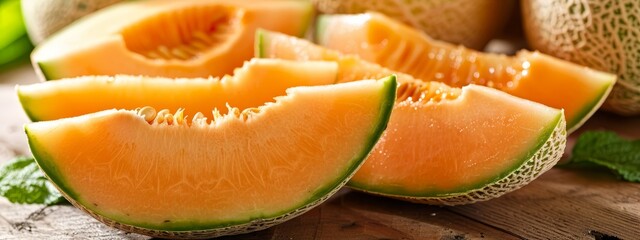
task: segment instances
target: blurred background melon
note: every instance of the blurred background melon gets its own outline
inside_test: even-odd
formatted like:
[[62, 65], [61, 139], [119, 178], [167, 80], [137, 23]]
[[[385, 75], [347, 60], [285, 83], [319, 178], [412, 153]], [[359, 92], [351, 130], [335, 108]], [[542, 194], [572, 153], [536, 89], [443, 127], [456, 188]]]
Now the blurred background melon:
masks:
[[107, 6], [122, 0], [22, 0], [22, 6], [25, 23], [31, 40], [36, 44], [42, 41], [52, 34], [79, 18]]
[[516, 0], [365, 0], [312, 0], [320, 12], [327, 13], [360, 13], [368, 11], [377, 11], [395, 18], [409, 25], [422, 30], [433, 38], [457, 44], [461, 44], [467, 47], [482, 50], [488, 42], [498, 34], [508, 22], [511, 15], [515, 10]]
[[26, 60], [26, 57], [33, 47], [30, 42], [26, 32], [21, 12], [19, 0], [0, 0], [0, 71], [21, 60]]
[[640, 115], [640, 0], [523, 0], [521, 4], [525, 31], [527, 39], [531, 47], [545, 53], [597, 69], [618, 74], [618, 80], [603, 107], [607, 109], [623, 115]]

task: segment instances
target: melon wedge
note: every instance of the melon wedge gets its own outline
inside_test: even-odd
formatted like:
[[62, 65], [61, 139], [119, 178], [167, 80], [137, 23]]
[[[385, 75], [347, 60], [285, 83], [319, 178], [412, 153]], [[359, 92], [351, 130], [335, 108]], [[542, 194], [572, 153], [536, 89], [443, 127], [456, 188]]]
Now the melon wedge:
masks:
[[[350, 187], [364, 191], [421, 203], [441, 205], [460, 205], [493, 199], [524, 186], [554, 166], [563, 154], [566, 143], [566, 127], [563, 112], [534, 102], [517, 98], [495, 89], [474, 85], [464, 86], [456, 98], [438, 98], [437, 91], [446, 91], [441, 88], [425, 91], [418, 85], [412, 88], [399, 89], [398, 95], [402, 97], [397, 100], [387, 130], [367, 161], [349, 183]], [[436, 96], [430, 98], [429, 93]]]
[[255, 1], [247, 0], [142, 0], [140, 1], [127, 1], [110, 6], [94, 13], [65, 28], [37, 47], [32, 56], [32, 62], [43, 78], [48, 80], [89, 75], [114, 75], [119, 74], [173, 77], [200, 77], [219, 76], [232, 73], [233, 69], [239, 67], [253, 55], [253, 49], [245, 47], [252, 45], [256, 28], [263, 28], [295, 35], [303, 35], [313, 15], [312, 5], [308, 1], [280, 0]]
[[160, 113], [149, 107], [137, 111], [121, 110], [108, 110], [78, 117], [27, 124], [25, 128], [31, 150], [39, 166], [70, 202], [108, 225], [125, 230], [166, 238], [202, 238], [260, 230], [295, 217], [324, 201], [344, 184], [359, 167], [385, 129], [395, 97], [396, 85], [393, 76], [379, 81], [372, 80], [324, 86], [290, 88], [287, 95], [256, 109], [241, 111], [235, 108], [227, 115], [215, 117], [213, 121], [208, 121], [199, 114], [192, 120], [186, 119], [179, 113], [169, 116], [164, 114], [164, 121], [158, 121]]
[[181, 108], [185, 108], [185, 114], [192, 116], [198, 112], [210, 112], [214, 107], [226, 113], [226, 103], [239, 108], [256, 107], [273, 100], [275, 96], [284, 95], [287, 88], [298, 86], [320, 85], [333, 84], [337, 78], [338, 65], [333, 62], [301, 62], [272, 59], [253, 59], [240, 68], [235, 70], [234, 75], [221, 78], [196, 78], [192, 79], [182, 78], [178, 79], [121, 75], [113, 76], [85, 76], [27, 85], [17, 86], [17, 93], [23, 108], [32, 121], [52, 120], [81, 115], [114, 108], [121, 109], [133, 109], [145, 106], [168, 110], [174, 112]]
[[319, 11], [328, 14], [345, 14], [362, 13], [368, 11], [378, 11], [424, 32], [436, 39], [459, 44], [476, 49], [481, 49], [503, 29], [510, 19], [518, 1], [510, 0], [416, 0], [312, 0]]
[[[563, 154], [566, 143], [566, 125], [562, 111], [504, 93], [494, 89], [471, 84], [460, 89], [438, 82], [424, 82], [405, 74], [398, 74], [397, 99], [386, 131], [367, 161], [348, 184], [352, 188], [370, 193], [423, 203], [441, 205], [459, 205], [492, 199], [519, 188], [532, 181], [554, 165]], [[262, 57], [302, 60], [328, 60], [337, 62], [339, 66], [339, 82], [345, 82], [387, 74], [393, 71], [351, 55], [347, 55], [315, 45], [305, 40], [278, 33], [262, 30], [257, 33], [256, 54]]]
[[320, 17], [317, 27], [317, 40], [322, 45], [345, 53], [356, 54], [368, 61], [374, 62], [390, 69], [409, 74], [419, 79], [445, 82], [450, 86], [459, 87], [471, 84], [488, 86], [501, 90], [516, 96], [534, 101], [556, 108], [565, 110], [569, 132], [576, 130], [601, 106], [615, 83], [616, 76], [611, 74], [594, 70], [536, 52], [520, 51], [516, 56], [510, 57], [502, 55], [483, 53], [435, 40], [416, 30], [378, 13], [369, 13], [356, 15], [325, 15]]

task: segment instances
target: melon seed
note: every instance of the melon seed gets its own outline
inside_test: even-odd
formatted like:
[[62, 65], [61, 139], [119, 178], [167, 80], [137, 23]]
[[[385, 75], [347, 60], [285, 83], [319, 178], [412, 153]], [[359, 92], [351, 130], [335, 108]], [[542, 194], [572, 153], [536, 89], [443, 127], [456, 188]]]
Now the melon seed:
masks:
[[138, 115], [143, 117], [145, 121], [149, 122], [147, 123], [152, 123], [156, 117], [156, 110], [152, 107], [146, 106], [142, 108], [137, 110], [137, 113]]

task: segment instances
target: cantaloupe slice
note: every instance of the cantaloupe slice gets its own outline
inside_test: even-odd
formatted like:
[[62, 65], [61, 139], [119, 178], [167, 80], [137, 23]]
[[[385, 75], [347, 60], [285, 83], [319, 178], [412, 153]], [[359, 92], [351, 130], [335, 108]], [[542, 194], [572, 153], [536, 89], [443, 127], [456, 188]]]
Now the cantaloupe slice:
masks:
[[359, 167], [374, 145], [386, 126], [395, 97], [396, 85], [394, 78], [390, 77], [379, 81], [372, 80], [324, 86], [290, 88], [287, 95], [259, 108], [242, 111], [235, 109], [228, 115], [217, 117], [211, 122], [197, 115], [192, 120], [186, 119], [179, 113], [164, 116], [160, 122], [160, 113], [151, 108], [143, 108], [138, 111], [120, 110], [108, 110], [78, 117], [32, 123], [25, 126], [31, 149], [40, 167], [71, 203], [109, 225], [125, 230], [166, 238], [202, 238], [260, 230], [294, 217], [321, 203], [342, 186]]
[[[396, 102], [389, 123], [389, 127], [364, 165], [349, 183], [352, 188], [376, 194], [422, 203], [452, 205], [465, 204], [491, 199], [524, 186], [552, 167], [560, 158], [566, 144], [565, 122], [562, 111], [512, 96], [490, 88], [472, 85], [454, 89], [441, 82], [423, 82], [405, 74], [398, 74], [399, 85]], [[353, 55], [343, 55], [338, 52], [320, 47], [305, 40], [270, 31], [259, 31], [256, 44], [257, 56], [301, 60], [335, 60], [339, 66], [339, 82], [350, 81], [387, 74], [392, 71], [376, 64], [367, 62]]]
[[439, 96], [447, 92], [446, 88], [430, 89], [416, 85], [407, 87], [397, 92], [400, 97], [396, 103], [387, 130], [366, 163], [349, 182], [349, 186], [360, 190], [422, 203], [449, 205], [467, 204], [492, 199], [524, 186], [554, 166], [563, 154], [566, 143], [565, 121], [562, 111], [512, 96], [497, 90], [471, 84], [462, 88], [458, 96], [443, 99]]
[[259, 106], [266, 102], [272, 101], [273, 97], [285, 94], [285, 89], [296, 86], [321, 85], [336, 83], [338, 68], [335, 62], [300, 62], [272, 59], [253, 59], [240, 68], [235, 70], [234, 75], [221, 78], [198, 78], [194, 79], [182, 78], [178, 79], [122, 75], [112, 76], [85, 76], [27, 85], [17, 86], [17, 93], [23, 108], [32, 121], [52, 120], [81, 115], [114, 108], [121, 109], [133, 109], [145, 106], [168, 110], [174, 112], [181, 108], [185, 108], [184, 114], [191, 116], [198, 112], [209, 112], [216, 107], [226, 114], [226, 103], [242, 109]]
[[481, 49], [504, 28], [510, 17], [516, 10], [515, 6], [517, 1], [510, 0], [385, 0], [312, 0], [320, 12], [330, 14], [346, 14], [363, 13], [367, 11], [377, 11], [383, 13], [408, 25], [421, 30], [436, 39], [459, 44], [476, 49]]
[[521, 51], [513, 57], [478, 52], [431, 39], [426, 35], [381, 14], [370, 13], [357, 15], [325, 15], [320, 18], [317, 28], [317, 36], [320, 44], [345, 53], [356, 54], [364, 59], [394, 70], [410, 74], [419, 79], [443, 82], [455, 87], [476, 84], [496, 88], [516, 96], [538, 102], [555, 108], [564, 109], [569, 132], [576, 130], [598, 109], [606, 98], [615, 82], [615, 75], [594, 70], [536, 52]]
[[303, 35], [313, 15], [313, 9], [309, 1], [281, 0], [253, 1], [249, 0], [142, 0], [140, 1], [127, 1], [110, 6], [94, 13], [65, 28], [37, 47], [32, 56], [33, 65], [45, 79], [56, 79], [90, 75], [114, 75], [119, 74], [173, 77], [200, 77], [219, 76], [232, 73], [233, 69], [240, 66], [253, 55], [253, 49], [245, 47], [253, 45], [255, 29], [259, 27], [296, 35]]

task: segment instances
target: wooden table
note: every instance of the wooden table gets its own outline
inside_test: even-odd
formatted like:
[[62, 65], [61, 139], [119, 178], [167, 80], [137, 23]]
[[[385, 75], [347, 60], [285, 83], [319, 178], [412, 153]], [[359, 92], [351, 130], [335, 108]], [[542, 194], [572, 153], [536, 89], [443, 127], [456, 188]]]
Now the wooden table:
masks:
[[[500, 198], [467, 206], [443, 207], [421, 205], [367, 195], [345, 189], [322, 205], [299, 217], [273, 228], [251, 234], [229, 237], [227, 239], [445, 239], [449, 240], [478, 239], [640, 239], [640, 184], [622, 182], [605, 172], [552, 169], [528, 186]], [[16, 205], [0, 199], [0, 239], [147, 239], [147, 237], [118, 231], [105, 226], [71, 206], [66, 205], [46, 207], [41, 205]], [[14, 84], [19, 83], [31, 83], [37, 81], [32, 69], [26, 64], [12, 71], [0, 73], [0, 161], [5, 161], [17, 155], [28, 155], [29, 151], [21, 126], [29, 121], [22, 111], [14, 92]], [[629, 137], [640, 137], [640, 118], [622, 118], [606, 113], [598, 113], [583, 129], [613, 129]], [[569, 139], [570, 149], [574, 135]]]

